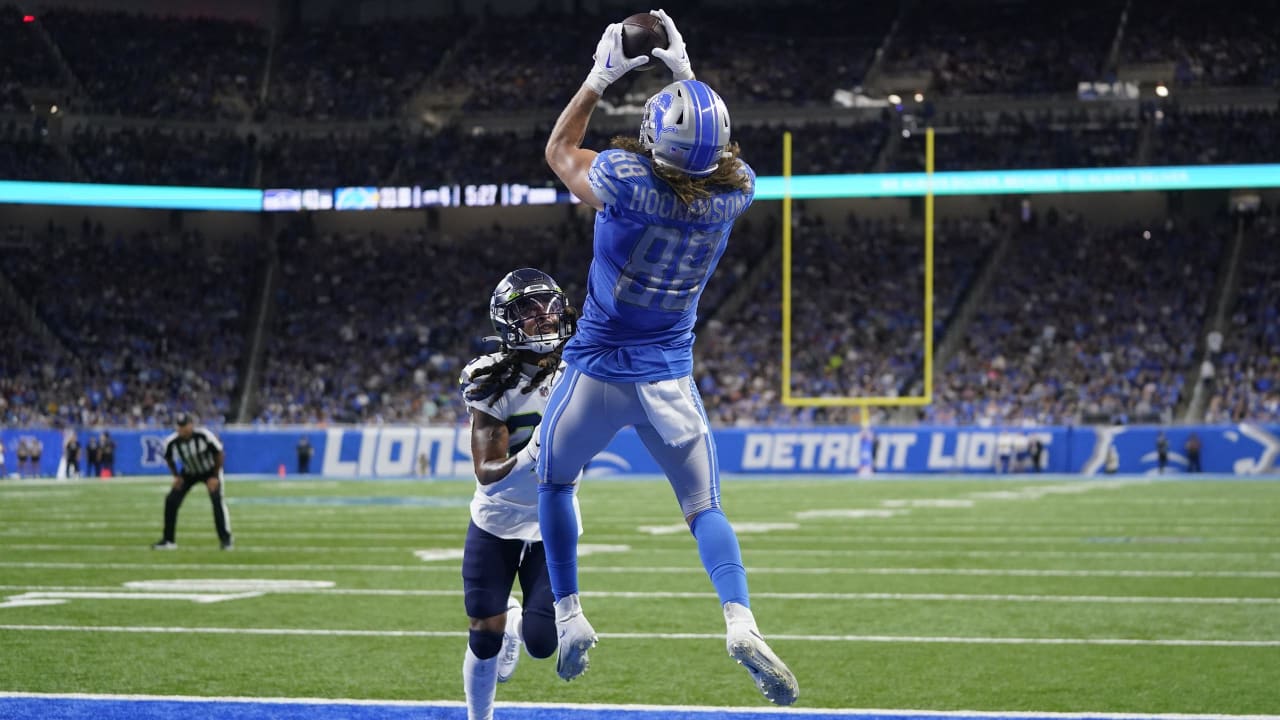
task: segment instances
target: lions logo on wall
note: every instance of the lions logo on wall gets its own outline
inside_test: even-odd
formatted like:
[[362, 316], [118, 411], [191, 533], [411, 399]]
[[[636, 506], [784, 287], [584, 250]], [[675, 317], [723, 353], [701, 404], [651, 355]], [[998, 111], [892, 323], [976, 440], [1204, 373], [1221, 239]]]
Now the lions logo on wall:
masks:
[[141, 465], [146, 468], [153, 467], [164, 467], [165, 463], [163, 454], [164, 450], [164, 437], [155, 435], [141, 435], [139, 439], [141, 446]]

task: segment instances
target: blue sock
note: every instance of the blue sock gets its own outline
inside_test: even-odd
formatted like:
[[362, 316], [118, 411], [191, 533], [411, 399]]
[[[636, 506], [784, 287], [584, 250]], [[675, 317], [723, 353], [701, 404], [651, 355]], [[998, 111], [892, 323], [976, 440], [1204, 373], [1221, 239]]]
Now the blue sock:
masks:
[[701, 560], [718, 594], [721, 605], [732, 601], [750, 607], [746, 573], [742, 562], [739, 544], [733, 529], [723, 512], [716, 507], [696, 515], [691, 528], [697, 543]]
[[538, 498], [539, 522], [549, 575], [554, 597], [557, 601], [567, 596], [578, 592], [577, 560], [578, 524], [572, 501], [575, 486], [544, 483], [538, 485]]

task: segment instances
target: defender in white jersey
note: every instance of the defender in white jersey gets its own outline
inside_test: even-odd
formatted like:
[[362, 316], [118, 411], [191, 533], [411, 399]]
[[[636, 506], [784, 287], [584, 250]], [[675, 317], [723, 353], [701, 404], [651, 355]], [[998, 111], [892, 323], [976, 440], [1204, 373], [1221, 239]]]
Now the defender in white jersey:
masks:
[[559, 637], [558, 674], [567, 681], [582, 675], [598, 636], [584, 615], [578, 588], [576, 518], [572, 502], [581, 470], [623, 427], [630, 426], [667, 476], [725, 614], [727, 655], [743, 665], [763, 697], [782, 706], [794, 703], [799, 690], [796, 678], [760, 635], [751, 606], [745, 569], [737, 537], [721, 506], [719, 475], [714, 439], [692, 375], [694, 333], [699, 299], [725, 250], [734, 224], [755, 197], [755, 175], [730, 139], [731, 125], [727, 105], [711, 87], [695, 79], [681, 34], [665, 11], [655, 10], [669, 37], [669, 47], [652, 51], [672, 72], [674, 80], [646, 102], [637, 139], [615, 138], [611, 148], [600, 153], [581, 147], [591, 114], [608, 86], [628, 71], [649, 61], [646, 56], [628, 58], [623, 51], [621, 24], [609, 25], [596, 47], [592, 71], [557, 120], [544, 151], [549, 166], [582, 203], [596, 210], [588, 290], [577, 332], [565, 348], [566, 376], [553, 390], [539, 435], [543, 450], [538, 459], [540, 524], [554, 596]]
[[[536, 461], [538, 449], [537, 429], [553, 385], [562, 375], [561, 347], [574, 332], [576, 313], [555, 281], [541, 270], [522, 268], [509, 273], [497, 286], [490, 299], [490, 316], [501, 350], [472, 360], [461, 373], [461, 390], [471, 417], [471, 447], [477, 482], [463, 556], [464, 601], [470, 624], [469, 641], [462, 668], [469, 720], [491, 719], [497, 683], [511, 678], [523, 644], [531, 656], [544, 659], [554, 653], [557, 646], [552, 593], [539, 531]], [[509, 594], [518, 575], [523, 593], [523, 607]]]

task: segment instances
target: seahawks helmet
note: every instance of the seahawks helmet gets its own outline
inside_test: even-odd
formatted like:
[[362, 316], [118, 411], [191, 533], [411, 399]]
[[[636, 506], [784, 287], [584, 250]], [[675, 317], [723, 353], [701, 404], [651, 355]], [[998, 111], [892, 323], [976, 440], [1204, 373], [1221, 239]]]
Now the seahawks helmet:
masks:
[[656, 162], [693, 176], [707, 176], [716, 170], [730, 140], [730, 120], [728, 111], [721, 97], [706, 84], [695, 80], [682, 80], [668, 85], [646, 102], [640, 132], [640, 142], [644, 148], [652, 151]]
[[[493, 291], [490, 302], [490, 317], [498, 340], [504, 349], [529, 351], [540, 354], [550, 353], [573, 334], [573, 322], [565, 312], [567, 301], [563, 291], [548, 274], [533, 268], [520, 268], [506, 275]], [[547, 320], [537, 324], [547, 326], [554, 324], [554, 328], [538, 334], [529, 335], [524, 328], [545, 316]]]

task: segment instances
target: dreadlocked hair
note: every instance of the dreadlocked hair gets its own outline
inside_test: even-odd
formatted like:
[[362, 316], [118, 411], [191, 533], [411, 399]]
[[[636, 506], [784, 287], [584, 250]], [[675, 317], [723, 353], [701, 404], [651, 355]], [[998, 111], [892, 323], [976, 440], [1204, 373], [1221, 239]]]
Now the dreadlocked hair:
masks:
[[[504, 349], [502, 359], [493, 364], [475, 371], [471, 378], [474, 386], [467, 393], [467, 399], [473, 401], [488, 400], [488, 405], [493, 406], [502, 395], [519, 384], [522, 367], [521, 353], [517, 350]], [[559, 367], [563, 348], [569, 339], [565, 339], [551, 352], [540, 356], [536, 364], [540, 369], [522, 390], [522, 394], [528, 394]], [[576, 322], [581, 313], [575, 308], [566, 305], [561, 315], [570, 321], [571, 325], [576, 327]]]
[[716, 170], [706, 177], [695, 177], [654, 161], [652, 151], [644, 147], [637, 138], [629, 136], [617, 136], [612, 139], [610, 146], [650, 158], [654, 174], [668, 184], [682, 203], [687, 206], [697, 200], [711, 197], [717, 190], [726, 189], [747, 192], [751, 190], [751, 178], [741, 171], [740, 148], [736, 141], [725, 147], [726, 156], [721, 159]]

